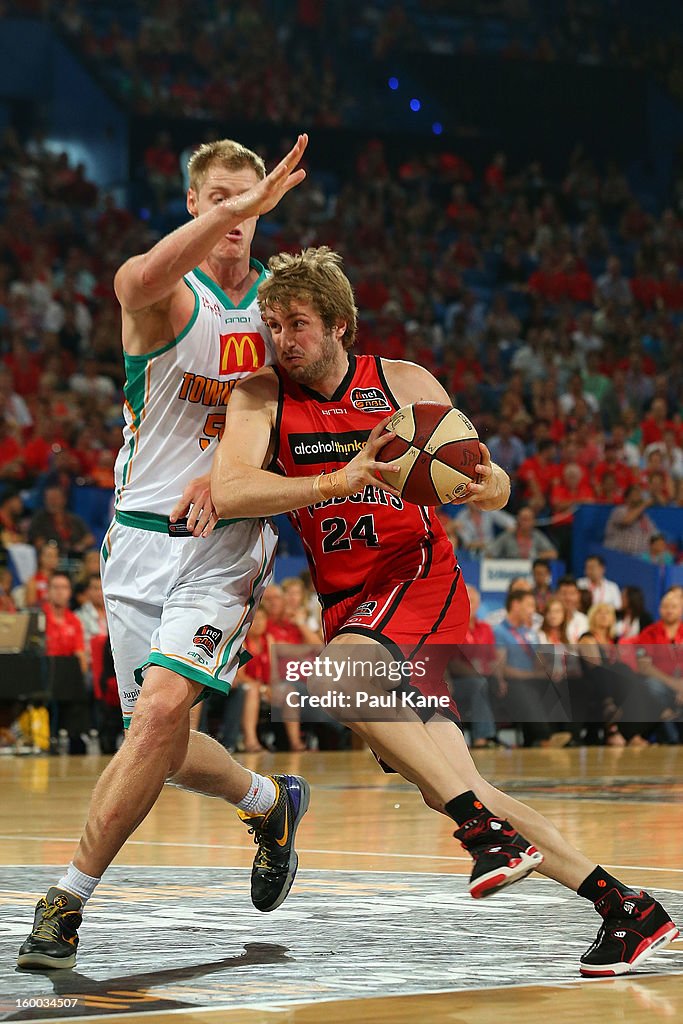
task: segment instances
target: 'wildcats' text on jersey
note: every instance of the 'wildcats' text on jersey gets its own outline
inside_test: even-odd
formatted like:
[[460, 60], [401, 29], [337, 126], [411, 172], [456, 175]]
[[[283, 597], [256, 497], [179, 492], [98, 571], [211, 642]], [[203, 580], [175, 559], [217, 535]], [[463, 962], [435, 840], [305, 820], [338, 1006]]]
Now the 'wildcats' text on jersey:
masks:
[[270, 332], [263, 322], [256, 299], [257, 288], [267, 272], [256, 260], [250, 262], [260, 276], [237, 308], [217, 284], [198, 267], [183, 278], [196, 302], [190, 322], [177, 338], [143, 357], [124, 354], [126, 372], [123, 443], [115, 464], [116, 508], [125, 511], [142, 511], [168, 515], [191, 479], [209, 473], [216, 445], [223, 432], [226, 406], [237, 380], [275, 360]]
[[[323, 599], [358, 589], [375, 573], [394, 574], [410, 580], [428, 574], [435, 554], [442, 566], [455, 566], [455, 556], [441, 525], [430, 509], [405, 502], [372, 485], [348, 497], [328, 499], [289, 514], [304, 544], [316, 589]], [[317, 475], [344, 467], [363, 447], [374, 425], [399, 407], [387, 384], [379, 357], [349, 355], [349, 370], [332, 397], [328, 399], [304, 385], [295, 384], [281, 369], [277, 368], [280, 385], [276, 449], [270, 468], [287, 476]]]

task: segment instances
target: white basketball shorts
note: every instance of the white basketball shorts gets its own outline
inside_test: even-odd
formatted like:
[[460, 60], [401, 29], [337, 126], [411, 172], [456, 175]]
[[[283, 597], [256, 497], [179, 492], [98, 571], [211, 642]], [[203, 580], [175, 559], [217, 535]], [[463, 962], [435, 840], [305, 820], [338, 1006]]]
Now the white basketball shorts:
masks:
[[128, 726], [142, 683], [144, 672], [149, 665], [162, 666], [226, 694], [238, 667], [242, 644], [264, 590], [270, 581], [278, 533], [269, 521], [256, 519], [238, 520], [216, 528], [207, 538], [170, 536], [161, 516], [118, 512], [103, 542], [101, 568], [105, 604], [124, 723]]

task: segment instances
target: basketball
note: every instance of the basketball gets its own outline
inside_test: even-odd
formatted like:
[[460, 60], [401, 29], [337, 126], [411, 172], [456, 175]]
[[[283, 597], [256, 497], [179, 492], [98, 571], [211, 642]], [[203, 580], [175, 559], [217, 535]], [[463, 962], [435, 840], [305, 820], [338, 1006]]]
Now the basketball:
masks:
[[397, 436], [383, 447], [377, 458], [381, 461], [398, 465], [401, 473], [383, 476], [386, 482], [396, 486], [405, 500], [415, 504], [431, 506], [444, 504], [462, 496], [471, 481], [480, 482], [474, 468], [481, 462], [478, 433], [470, 420], [459, 410], [446, 405], [432, 402], [419, 402], [401, 408], [390, 419], [386, 427]]

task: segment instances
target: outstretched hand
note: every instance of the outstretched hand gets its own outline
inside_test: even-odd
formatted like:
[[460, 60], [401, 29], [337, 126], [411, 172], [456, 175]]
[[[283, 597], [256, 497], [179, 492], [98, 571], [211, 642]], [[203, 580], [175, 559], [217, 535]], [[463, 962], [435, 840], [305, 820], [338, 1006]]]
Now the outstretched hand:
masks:
[[263, 179], [247, 191], [224, 201], [224, 205], [228, 206], [245, 219], [267, 213], [275, 207], [286, 193], [303, 181], [306, 176], [306, 170], [297, 167], [308, 144], [308, 134], [299, 135], [296, 143], [280, 163]]

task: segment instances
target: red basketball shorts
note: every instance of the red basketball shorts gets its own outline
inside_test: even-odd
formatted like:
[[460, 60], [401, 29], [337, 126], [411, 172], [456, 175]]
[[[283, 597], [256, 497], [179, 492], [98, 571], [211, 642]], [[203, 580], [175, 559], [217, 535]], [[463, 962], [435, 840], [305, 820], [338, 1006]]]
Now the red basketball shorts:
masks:
[[[389, 571], [381, 582], [375, 577], [367, 582], [358, 592], [343, 596], [338, 600], [323, 607], [323, 628], [326, 643], [338, 635], [355, 634], [370, 637], [384, 646], [397, 661], [408, 660], [415, 666], [411, 679], [399, 688], [414, 688], [424, 696], [450, 696], [444, 677], [446, 667], [453, 654], [453, 647], [464, 643], [469, 620], [469, 600], [459, 567], [448, 565], [441, 573], [434, 570], [423, 577], [409, 580], [393, 579]], [[440, 710], [440, 714], [459, 722], [456, 703], [450, 698], [448, 709]], [[436, 711], [425, 708], [422, 717], [426, 722]]]

